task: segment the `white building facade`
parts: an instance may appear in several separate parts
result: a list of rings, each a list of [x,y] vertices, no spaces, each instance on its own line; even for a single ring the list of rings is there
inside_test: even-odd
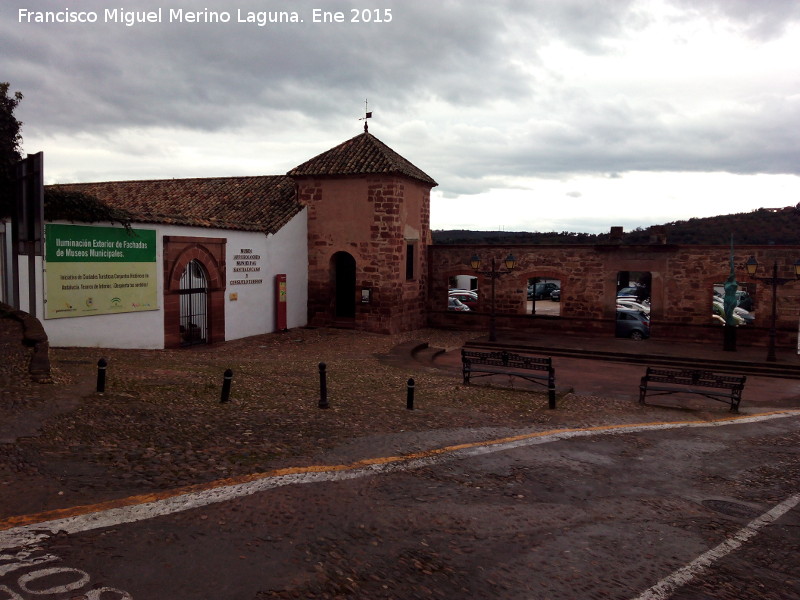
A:
[[[116,311],[104,314],[87,310],[87,302],[96,306],[102,302],[94,288],[94,280],[68,282],[88,288],[75,290],[67,301],[74,311],[62,317],[53,304],[66,304],[47,289],[61,284],[49,266],[46,257],[36,257],[36,293],[35,315],[43,323],[51,346],[64,346],[156,349],[210,342],[208,322],[192,323],[201,330],[192,335],[183,335],[177,344],[166,333],[172,328],[181,333],[182,320],[208,318],[213,308],[209,297],[208,266],[200,263],[206,279],[199,287],[207,289],[195,295],[205,295],[195,313],[187,316],[188,302],[183,302],[175,324],[166,313],[164,263],[166,246],[172,238],[219,239],[224,250],[223,327],[217,324],[214,341],[231,340],[305,325],[307,318],[307,278],[306,211],[301,211],[275,234],[165,225],[135,224],[133,230],[155,231],[155,279],[151,296],[155,301],[144,310],[126,311],[124,305]],[[31,314],[27,256],[19,256],[20,307]],[[93,271],[90,263],[77,263],[72,272]],[[111,223],[78,226],[104,230],[115,225]],[[278,305],[285,302],[285,321],[278,322]],[[62,221],[54,224],[76,226]],[[116,224],[116,229],[124,231],[122,225]]]

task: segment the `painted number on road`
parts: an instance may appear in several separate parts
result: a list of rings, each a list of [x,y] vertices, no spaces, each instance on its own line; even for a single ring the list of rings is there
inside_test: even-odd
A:
[[[68,567],[57,567],[37,568],[44,564],[61,560],[56,556],[49,554],[34,556],[34,551],[23,551],[13,555],[0,553],[0,577],[21,570],[28,571],[20,575],[15,574],[17,583],[13,588],[0,583],[0,600],[28,600],[32,598],[45,598],[67,593],[82,592],[79,598],[87,600],[133,600],[132,596],[124,591],[108,587],[93,589],[85,589],[89,584],[91,579],[89,574],[80,569]]]

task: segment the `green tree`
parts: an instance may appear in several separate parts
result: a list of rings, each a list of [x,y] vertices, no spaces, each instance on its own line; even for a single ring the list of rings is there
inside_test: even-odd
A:
[[[22,123],[15,118],[14,111],[24,96],[18,91],[9,97],[10,84],[6,82],[0,82],[0,217],[8,216],[12,214],[14,202],[14,187],[13,183],[14,171],[14,165],[21,159],[20,148],[22,137],[20,131]]]

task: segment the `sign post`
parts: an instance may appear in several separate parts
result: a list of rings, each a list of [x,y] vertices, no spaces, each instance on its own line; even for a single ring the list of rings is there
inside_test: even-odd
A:
[[[13,256],[12,275],[14,283],[14,293],[13,304],[20,308],[21,301],[19,295],[19,272],[18,255],[28,255],[28,311],[32,316],[37,316],[36,287],[36,256],[42,256],[43,252],[42,244],[44,216],[43,152],[27,156],[16,164],[15,214],[12,220]]]

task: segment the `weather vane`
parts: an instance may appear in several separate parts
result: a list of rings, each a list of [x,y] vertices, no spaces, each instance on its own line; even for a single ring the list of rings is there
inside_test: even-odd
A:
[[[372,112],[368,110],[368,99],[365,99],[365,117],[358,119],[364,121],[364,132],[368,134],[368,125],[367,120],[371,118],[372,116]]]

